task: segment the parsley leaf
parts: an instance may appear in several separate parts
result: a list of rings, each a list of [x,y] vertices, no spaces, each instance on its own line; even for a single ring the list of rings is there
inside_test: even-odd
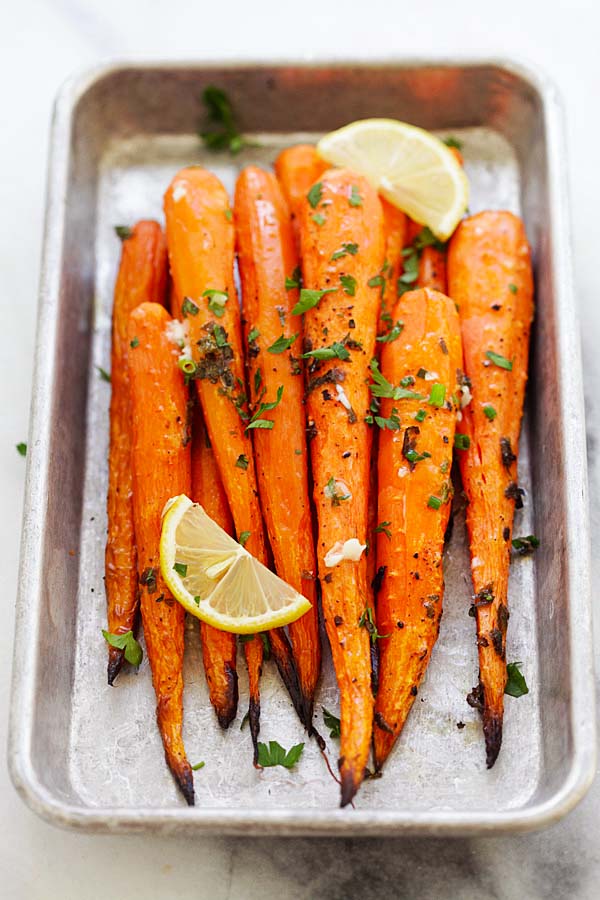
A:
[[[300,292],[300,297],[298,302],[292,310],[292,315],[299,315],[317,306],[323,296],[328,293],[337,291],[335,287],[330,289],[320,290],[316,290],[302,289]]]
[[[348,254],[352,255],[356,255],[358,251],[358,244],[350,242],[343,242],[341,248],[333,253],[329,261],[335,261],[347,255]]]
[[[487,350],[485,355],[493,364],[508,371],[512,371],[513,366],[513,362],[509,360],[503,356],[494,352],[495,351]]]
[[[515,538],[512,541],[512,547],[521,555],[527,555],[532,553],[540,546],[540,540],[534,535],[528,535]]]
[[[258,741],[258,764],[264,768],[269,767],[281,766],[289,770],[297,763],[301,756],[305,745],[302,743],[292,746],[290,750],[286,751],[277,741],[270,741],[268,745]]]
[[[187,564],[176,563],[173,565],[173,569],[180,577],[185,578],[187,574],[187,568],[188,568]]]
[[[513,283],[509,283],[508,288],[512,294],[517,294],[518,290],[517,286]]]
[[[386,638],[390,636],[389,634],[385,635],[380,635],[377,629],[374,612],[372,607],[368,606],[362,613],[358,622],[358,627],[365,627],[370,637],[371,643],[374,644],[379,639]]]
[[[259,330],[255,327],[253,328],[252,328],[248,334],[248,344],[250,344],[257,340],[257,339],[260,335],[260,334]]]
[[[525,678],[520,670],[521,662],[515,662],[507,664],[507,673],[508,679],[505,688],[504,693],[517,698],[529,693],[529,689],[526,682]]]
[[[384,533],[391,541],[391,532],[388,526],[391,526],[391,521],[384,521],[379,523],[375,529],[374,528],[374,533]]]
[[[255,411],[249,423],[246,427],[246,431],[255,428],[272,430],[274,426],[273,420],[260,418],[263,414],[276,408],[281,401],[284,388],[283,385],[279,385],[277,392],[277,397],[275,401],[260,404],[259,408]]]
[[[326,222],[326,218],[323,214],[319,213],[317,213],[311,216],[311,217],[314,222],[320,227]]]
[[[240,151],[247,143],[238,131],[230,102],[224,91],[210,84],[203,92],[203,101],[207,110],[209,122],[221,127],[204,130],[200,132],[200,136],[208,149],[215,151],[227,149],[234,154]]]
[[[134,234],[131,228],[127,226],[117,225],[114,230],[119,239],[123,241],[130,238]]]
[[[344,293],[349,296],[355,296],[356,290],[356,279],[351,275],[340,275],[340,282],[344,290]]]
[[[490,420],[494,420],[497,415],[497,411],[492,405],[486,405],[483,407],[483,411],[486,417]]]
[[[242,531],[239,536],[238,541],[241,546],[245,546],[247,542],[251,535],[251,531]]]
[[[321,200],[322,196],[322,183],[317,181],[310,189],[307,195],[307,199],[311,207],[314,209],[316,208]]]
[[[283,334],[268,348],[268,352],[275,354],[280,354],[289,349],[298,337],[298,333],[297,333],[287,339]]]
[[[399,336],[404,328],[404,324],[401,320],[397,320],[394,326],[387,331],[386,333],[381,335],[376,338],[377,342],[391,342],[396,340]]]
[[[331,346],[318,349],[302,354],[301,359],[312,358],[322,360],[337,358],[341,360],[346,360],[350,358],[350,353],[349,351],[342,342],[334,342]]]
[[[443,143],[450,148],[454,148],[461,151],[463,145],[461,141],[452,136],[449,136],[443,139]]]
[[[469,435],[457,432],[454,436],[454,447],[459,450],[467,450],[470,446],[470,439]]]
[[[137,336],[132,340],[130,342],[130,348],[134,349],[138,347],[140,342],[139,341],[138,337]]]
[[[98,372],[101,379],[102,380],[108,383],[111,383],[111,377],[110,373],[109,373],[101,367],[100,366],[96,366],[96,368]]]
[[[377,359],[372,359],[370,365],[371,370],[374,382],[369,386],[372,394],[377,397],[387,398],[396,400],[403,399],[423,399],[423,395],[399,386],[396,387],[391,384],[380,371]]]
[[[24,458],[27,454],[27,444],[23,442],[21,442],[16,445],[16,449],[19,454]]]
[[[106,641],[115,648],[124,650],[125,659],[132,665],[136,666],[140,665],[143,657],[143,653],[140,645],[135,638],[131,630],[123,634],[113,634],[102,629],[102,633]]]
[[[352,185],[351,192],[349,199],[349,205],[352,207],[358,207],[362,206],[363,201],[358,189],[357,185]]]
[[[300,267],[298,265],[293,271],[291,276],[285,278],[285,289],[288,290],[296,289],[301,287],[302,278],[301,271]]]
[[[240,454],[236,461],[235,466],[240,468],[244,470],[247,470],[249,463],[248,457],[244,454]]]
[[[189,297],[185,297],[182,304],[181,310],[183,319],[190,315],[195,316],[199,313],[199,308]]]
[[[327,710],[326,708],[322,707],[323,719],[326,728],[330,729],[330,738],[339,738],[341,733],[341,726],[340,719]]]

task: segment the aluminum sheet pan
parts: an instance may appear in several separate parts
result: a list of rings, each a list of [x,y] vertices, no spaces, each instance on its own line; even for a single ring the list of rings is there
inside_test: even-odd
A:
[[[578,338],[572,294],[564,189],[561,179],[560,119],[552,90],[535,76],[509,64],[410,63],[127,67],[103,69],[66,86],[58,101],[54,127],[31,431],[14,672],[10,759],[13,781],[31,807],[54,822],[93,830],[216,831],[234,833],[447,834],[541,827],[559,818],[583,795],[594,770],[594,740],[585,455]],[[440,637],[414,709],[383,777],[365,782],[352,809],[338,810],[338,790],[312,742],[293,771],[252,769],[248,733],[238,726],[245,710],[245,670],[240,663],[240,713],[227,734],[221,733],[209,703],[201,662],[197,621],[187,623],[185,674],[185,741],[190,761],[207,763],[196,775],[197,807],[185,808],[166,767],[154,718],[154,697],[146,658],[138,673],[123,673],[112,690],[105,681],[103,564],[105,543],[109,386],[98,377],[97,367],[109,368],[112,293],[120,249],[113,226],[162,215],[162,193],[175,171],[189,162],[210,166],[232,192],[237,171],[248,162],[269,165],[282,147],[364,115],[391,115],[460,137],[472,192],[470,209],[507,208],[524,216],[534,253],[538,294],[530,383],[519,464],[519,482],[527,491],[526,509],[517,515],[514,534],[535,532],[542,540],[536,557],[516,560],[511,573],[508,660],[521,660],[531,693],[520,699],[507,698],[503,749],[495,768],[486,772],[480,719],[464,699],[478,677],[464,513],[458,510],[445,561],[446,591]],[[193,133],[200,111],[198,98],[208,82],[226,87],[257,145],[234,157],[207,153]],[[267,665],[262,682],[262,738],[288,746],[304,737],[274,667]],[[330,658],[326,658],[317,706],[337,711],[338,703]],[[337,756],[336,741],[329,741],[331,757]]]

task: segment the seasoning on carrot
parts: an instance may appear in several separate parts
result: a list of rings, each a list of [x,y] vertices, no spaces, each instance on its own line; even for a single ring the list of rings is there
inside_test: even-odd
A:
[[[521,505],[521,493],[517,485],[517,453],[527,373],[529,333],[533,316],[533,285],[529,247],[522,222],[512,213],[487,211],[462,221],[451,240],[448,258],[449,293],[459,306],[464,357],[464,369],[473,397],[464,410],[460,430],[468,439],[469,447],[458,454],[464,488],[470,503],[466,512],[471,554],[471,568],[475,595],[472,610],[477,623],[480,681],[468,700],[482,712],[488,769],[494,765],[502,742],[503,698],[506,681],[506,633],[509,613],[507,594],[514,509]],[[496,413],[489,416],[490,406]]]
[[[105,560],[108,630],[111,634],[120,635],[135,629],[139,602],[136,566],[136,551],[133,518],[131,460],[131,431],[129,401],[129,379],[127,359],[130,350],[128,338],[128,323],[130,312],[144,301],[163,303],[165,298],[167,259],[165,237],[159,224],[153,221],[139,221],[123,240],[120,266],[115,287],[112,326],[109,482],[107,505],[108,531]],[[108,683],[112,685],[123,664],[124,650],[108,645]]]
[[[265,538],[258,495],[250,432],[268,419],[268,404],[277,402],[277,397],[265,397],[266,412],[260,408],[250,415],[245,385],[240,312],[233,274],[234,252],[234,226],[226,190],[215,175],[200,167],[182,169],[172,180],[164,199],[169,257],[176,295],[182,298],[182,314],[188,320],[193,369],[191,376],[195,381],[209,437],[233,516],[238,539],[244,536],[246,548],[263,563],[268,563]],[[243,644],[250,677],[250,711],[249,720],[254,749],[254,762],[257,763],[260,702],[258,688],[263,653],[261,640],[255,639]],[[271,648],[281,674],[290,692],[298,691],[291,650],[285,631],[271,632]],[[248,467],[242,470],[237,463],[241,456],[248,460]]]
[[[200,622],[203,661],[209,692],[210,700],[222,728],[227,728],[236,716],[238,700],[238,679],[236,665],[236,638],[234,634],[217,629],[206,623]],[[199,404],[194,404],[191,451],[192,500],[201,504],[209,516],[229,534],[233,534],[233,521],[223,486],[204,424]]]
[[[329,166],[317,155],[315,146],[310,144],[301,144],[284,149],[278,156],[275,162],[275,171],[289,208],[296,241],[299,243],[299,223],[300,211],[305,202],[310,189],[317,185],[320,177]],[[314,192],[311,201],[318,194],[318,187]]]
[[[374,753],[376,769],[380,770],[403,727],[427,667],[438,634],[442,608],[443,586],[442,556],[451,503],[452,485],[450,475],[459,392],[456,375],[462,363],[459,319],[453,300],[429,289],[407,292],[396,304],[393,317],[404,321],[403,339],[385,344],[381,356],[381,371],[374,369],[372,391],[381,400],[379,438],[379,485],[377,559],[378,570],[384,572],[377,600],[377,630],[380,650],[379,681],[374,720]]]
[[[312,602],[312,609],[288,627],[300,685],[299,715],[310,734],[313,730],[314,695],[320,672],[321,659],[316,588],[317,570],[309,499],[307,446],[305,429],[303,365],[301,361],[303,328],[301,316],[291,314],[299,296],[298,286],[289,285],[299,264],[287,205],[275,176],[251,165],[242,171],[236,185],[235,214],[251,398],[254,409],[259,409],[262,397],[274,397],[283,388],[282,401],[269,414],[273,428],[253,429],[253,441],[261,503],[277,573]]]
[[[190,452],[185,428],[187,393],[177,362],[178,351],[168,335],[169,315],[163,307],[154,303],[143,303],[132,312],[129,319],[128,338],[136,346],[129,354],[133,503],[143,628],[157,702],[157,719],[169,767],[189,805],[194,803],[193,774],[185,753],[182,736],[183,696],[184,610],[170,595],[162,580],[159,562],[159,548],[162,510],[170,498],[191,491]]]
[[[379,285],[372,286],[384,263],[383,217],[379,198],[366,180],[346,169],[328,171],[321,177],[319,204],[304,203],[299,214],[305,286],[297,308],[305,311],[305,339],[309,361],[307,399],[314,481],[314,495],[318,520],[318,556],[324,616],[341,697],[341,725],[340,766],[342,806],[351,801],[363,779],[369,751],[373,706],[367,610],[372,611],[371,591],[366,576],[366,545],[371,431],[364,419],[369,406],[368,369],[374,353],[380,295]],[[358,252],[339,255],[338,251],[348,245],[358,245]]]

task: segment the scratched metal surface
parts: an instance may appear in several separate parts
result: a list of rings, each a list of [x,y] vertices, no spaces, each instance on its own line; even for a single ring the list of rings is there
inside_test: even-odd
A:
[[[105,649],[99,634],[106,618],[103,585],[109,386],[97,376],[95,366],[110,368],[110,320],[113,287],[120,248],[113,226],[146,217],[162,218],[162,195],[174,173],[186,163],[200,163],[213,169],[231,193],[238,169],[249,162],[270,165],[280,147],[301,141],[306,135],[257,135],[260,146],[233,159],[204,152],[195,137],[135,139],[115,142],[102,160],[97,224],[94,338],[89,384],[88,425],[79,581],[76,662],[68,759],[73,786],[86,803],[96,806],[172,806],[181,803],[163,758],[160,739],[154,723],[154,701],[147,658],[138,673],[125,673],[111,690],[105,683]],[[459,515],[445,560],[446,596],[440,636],[429,670],[402,738],[382,779],[367,781],[356,800],[356,808],[461,809],[503,809],[523,806],[536,790],[541,772],[535,595],[535,559],[518,559],[513,566],[510,589],[509,658],[525,661],[524,670],[533,691],[517,701],[508,697],[502,757],[492,772],[486,773],[479,716],[464,700],[477,678],[474,620],[468,616],[471,590],[463,515]],[[189,620],[187,632],[185,672],[185,742],[190,760],[207,764],[195,777],[199,805],[246,807],[281,806],[335,807],[339,792],[313,743],[308,742],[301,761],[291,773],[280,768],[260,773],[253,770],[248,730],[239,731],[247,696],[243,660],[240,656],[240,714],[227,733],[221,733],[208,700],[195,621]],[[501,137],[488,129],[474,129],[457,134],[464,143],[465,164],[472,191],[471,211],[494,207],[519,211],[519,171],[513,151]],[[305,739],[274,665],[267,665],[262,681],[262,740],[277,739],[284,747]],[[321,727],[320,705],[338,711],[334,674],[328,659],[316,704]],[[533,532],[532,503],[517,515],[516,534]],[[519,480],[526,489],[530,483],[527,440],[520,453]],[[336,741],[329,741],[331,756],[337,756]]]
[[[486,772],[480,720],[464,699],[478,678],[473,618],[468,617],[471,589],[463,511],[458,510],[445,559],[446,592],[439,640],[411,716],[381,779],[365,781],[353,810],[338,811],[338,791],[312,741],[293,771],[252,769],[249,731],[239,729],[247,698],[243,659],[239,658],[240,700],[238,718],[223,735],[208,701],[201,661],[197,622],[189,620],[186,635],[184,736],[189,761],[207,763],[195,776],[197,808],[186,810],[167,769],[154,717],[154,699],[147,658],[137,672],[123,672],[112,690],[105,683],[106,650],[100,632],[105,623],[104,568],[109,386],[98,377],[96,367],[109,368],[112,293],[120,249],[113,226],[152,216],[162,220],[162,194],[172,175],[184,164],[198,163],[212,167],[231,193],[238,169],[249,162],[270,165],[280,148],[312,136],[289,130],[254,134],[258,145],[234,157],[209,155],[178,119],[166,129],[149,126],[139,135],[131,112],[94,159],[95,120],[74,129],[72,153],[79,159],[74,175],[68,171],[68,152],[53,164],[64,164],[68,230],[48,239],[46,266],[60,268],[61,321],[51,304],[45,320],[58,330],[38,335],[38,364],[52,351],[60,366],[38,376],[49,392],[50,413],[38,391],[33,415],[42,436],[46,427],[51,440],[35,442],[30,461],[30,507],[25,525],[24,552],[43,554],[43,572],[30,582],[35,603],[20,602],[20,643],[28,648],[16,671],[10,758],[14,782],[34,809],[55,822],[95,830],[195,830],[293,833],[450,833],[532,827],[558,818],[584,791],[593,761],[592,724],[584,678],[588,668],[587,523],[583,512],[578,522],[580,550],[568,499],[584,510],[585,462],[574,442],[566,469],[567,441],[579,429],[578,359],[557,342],[553,329],[564,310],[557,298],[547,214],[548,201],[542,177],[546,136],[520,122],[531,100],[525,89],[522,109],[512,96],[508,70],[501,69],[487,116],[515,135],[514,144],[492,127],[450,128],[461,140],[471,188],[470,211],[503,207],[524,214],[536,261],[540,305],[535,334],[531,386],[520,451],[519,482],[527,490],[525,509],[516,515],[515,534],[537,532],[543,540],[537,557],[514,560],[509,589],[508,660],[521,660],[531,693],[517,700],[507,696],[503,750],[493,771]],[[276,739],[286,747],[305,739],[273,664],[266,666],[262,682],[262,740]],[[326,657],[317,703],[316,724],[325,735],[320,706],[339,710],[331,661]],[[111,129],[110,85],[104,97],[100,92],[98,138]],[[424,108],[424,126],[457,121],[457,111],[441,116],[434,103]],[[141,87],[159,85],[161,70],[129,70]],[[296,78],[310,82],[308,70],[274,69],[273,84]],[[468,96],[468,69],[453,68],[457,90]],[[49,222],[61,222],[64,210],[51,196]],[[226,70],[220,77],[244,85],[242,77]],[[415,121],[422,105],[415,93],[414,110],[405,115]],[[337,741],[327,740],[331,759],[337,758]],[[564,432],[552,427],[562,413]],[[315,120],[324,119],[315,99]],[[86,424],[73,431],[73,417]],[[361,103],[372,104],[368,90]],[[184,81],[193,70],[179,72]]]

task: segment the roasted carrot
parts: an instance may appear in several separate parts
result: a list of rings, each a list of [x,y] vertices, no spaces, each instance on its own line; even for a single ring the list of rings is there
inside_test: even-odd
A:
[[[144,301],[164,303],[165,296],[167,258],[165,237],[159,224],[152,221],[140,221],[132,228],[130,235],[123,240],[120,266],[115,287],[112,326],[109,482],[107,505],[108,533],[105,555],[105,578],[108,614],[108,631],[113,634],[123,634],[135,628],[139,601],[136,566],[136,551],[133,518],[131,462],[131,433],[129,403],[129,378],[127,362],[129,347],[127,336],[130,311]],[[124,650],[108,646],[108,683],[112,685],[123,664]]]
[[[276,570],[280,576],[311,601],[312,609],[289,627],[300,687],[299,714],[309,733],[313,730],[314,695],[320,672],[321,656],[316,589],[317,570],[308,490],[308,462],[305,426],[303,365],[301,360],[303,327],[301,316],[291,314],[299,296],[298,258],[287,205],[275,176],[256,167],[246,167],[238,179],[235,197],[235,217],[242,292],[243,315],[249,365],[249,384],[253,407],[258,409],[262,396],[274,397],[283,388],[282,401],[269,415],[274,424],[271,429],[253,429],[253,441],[261,503]]]
[[[527,375],[528,344],[533,312],[533,285],[529,247],[522,222],[512,213],[487,211],[462,221],[450,242],[448,261],[449,293],[459,306],[466,378],[471,382],[472,401],[464,410],[460,430],[471,441],[468,449],[458,454],[464,489],[469,500],[466,513],[471,555],[471,568],[475,595],[473,607],[477,625],[480,673],[479,684],[469,698],[482,712],[488,769],[494,764],[502,742],[503,698],[506,681],[506,632],[509,612],[507,594],[514,510],[523,504],[517,482],[517,461],[519,434]]]
[[[201,621],[200,626],[203,660],[211,704],[214,708],[221,727],[227,728],[236,715],[238,699],[238,681],[236,665],[236,638],[234,634],[221,631]],[[196,402],[193,417],[191,456],[192,488],[191,499],[201,504],[211,518],[227,532],[233,535],[233,521],[221,479],[204,424],[200,406]]]
[[[318,520],[318,561],[322,590],[323,611],[341,697],[341,747],[340,766],[342,806],[351,801],[363,779],[372,731],[373,698],[372,693],[367,609],[373,607],[364,551],[366,543],[371,431],[365,420],[370,400],[368,383],[369,365],[374,353],[380,297],[380,275],[384,260],[383,215],[379,198],[366,180],[346,169],[328,171],[321,177],[318,203],[314,207],[306,200],[299,213],[305,289],[299,302],[305,310],[305,341],[309,355],[307,399],[314,481],[314,496]],[[356,245],[356,253],[338,253],[349,244]],[[347,558],[353,549],[355,560]]]
[[[453,301],[439,293],[427,289],[408,292],[394,306],[393,318],[405,323],[399,338],[384,345],[381,358],[381,377],[375,372],[375,391],[383,397],[379,415],[386,424],[379,434],[379,481],[377,565],[384,572],[377,600],[377,631],[380,636],[379,687],[375,706],[374,729],[374,752],[376,769],[381,769],[408,716],[429,661],[438,634],[442,608],[443,584],[442,555],[452,496],[451,468],[456,416],[458,402],[457,375],[462,363],[459,319]]]
[[[132,453],[131,457],[134,519],[137,547],[142,619],[147,650],[157,702],[157,718],[168,765],[188,804],[194,804],[193,774],[185,753],[182,736],[183,698],[184,610],[172,597],[165,586],[160,572],[159,549],[162,509],[170,498],[191,491],[190,452],[186,424],[187,390],[177,363],[178,350],[168,335],[167,326],[171,319],[163,307],[154,303],[143,303],[130,314],[128,330]]]
[[[247,427],[251,425],[245,385],[240,312],[233,274],[234,252],[234,232],[233,217],[226,191],[216,176],[199,166],[180,170],[171,183],[164,198],[169,258],[176,296],[183,297],[182,313],[189,323],[190,341],[195,367],[194,377],[208,433],[233,516],[238,538],[244,536],[246,548],[263,563],[268,563],[264,530],[259,502],[251,439]],[[256,638],[243,644],[250,677],[250,725],[256,764],[260,706],[258,687],[263,652],[261,640]],[[270,633],[272,651],[281,675],[290,691],[297,691],[297,677],[294,670],[291,647],[284,631]]]
[[[397,298],[397,284],[403,268],[403,250],[406,243],[407,215],[395,207],[386,200],[381,198],[384,220],[385,261],[381,276],[382,280],[381,289],[381,306],[379,332],[386,333],[393,325],[391,313]]]
[[[315,146],[310,144],[300,144],[285,149],[280,153],[275,162],[275,171],[291,214],[292,224],[297,243],[299,244],[299,220],[300,212],[311,186],[316,183],[327,168],[327,164],[318,157]]]

